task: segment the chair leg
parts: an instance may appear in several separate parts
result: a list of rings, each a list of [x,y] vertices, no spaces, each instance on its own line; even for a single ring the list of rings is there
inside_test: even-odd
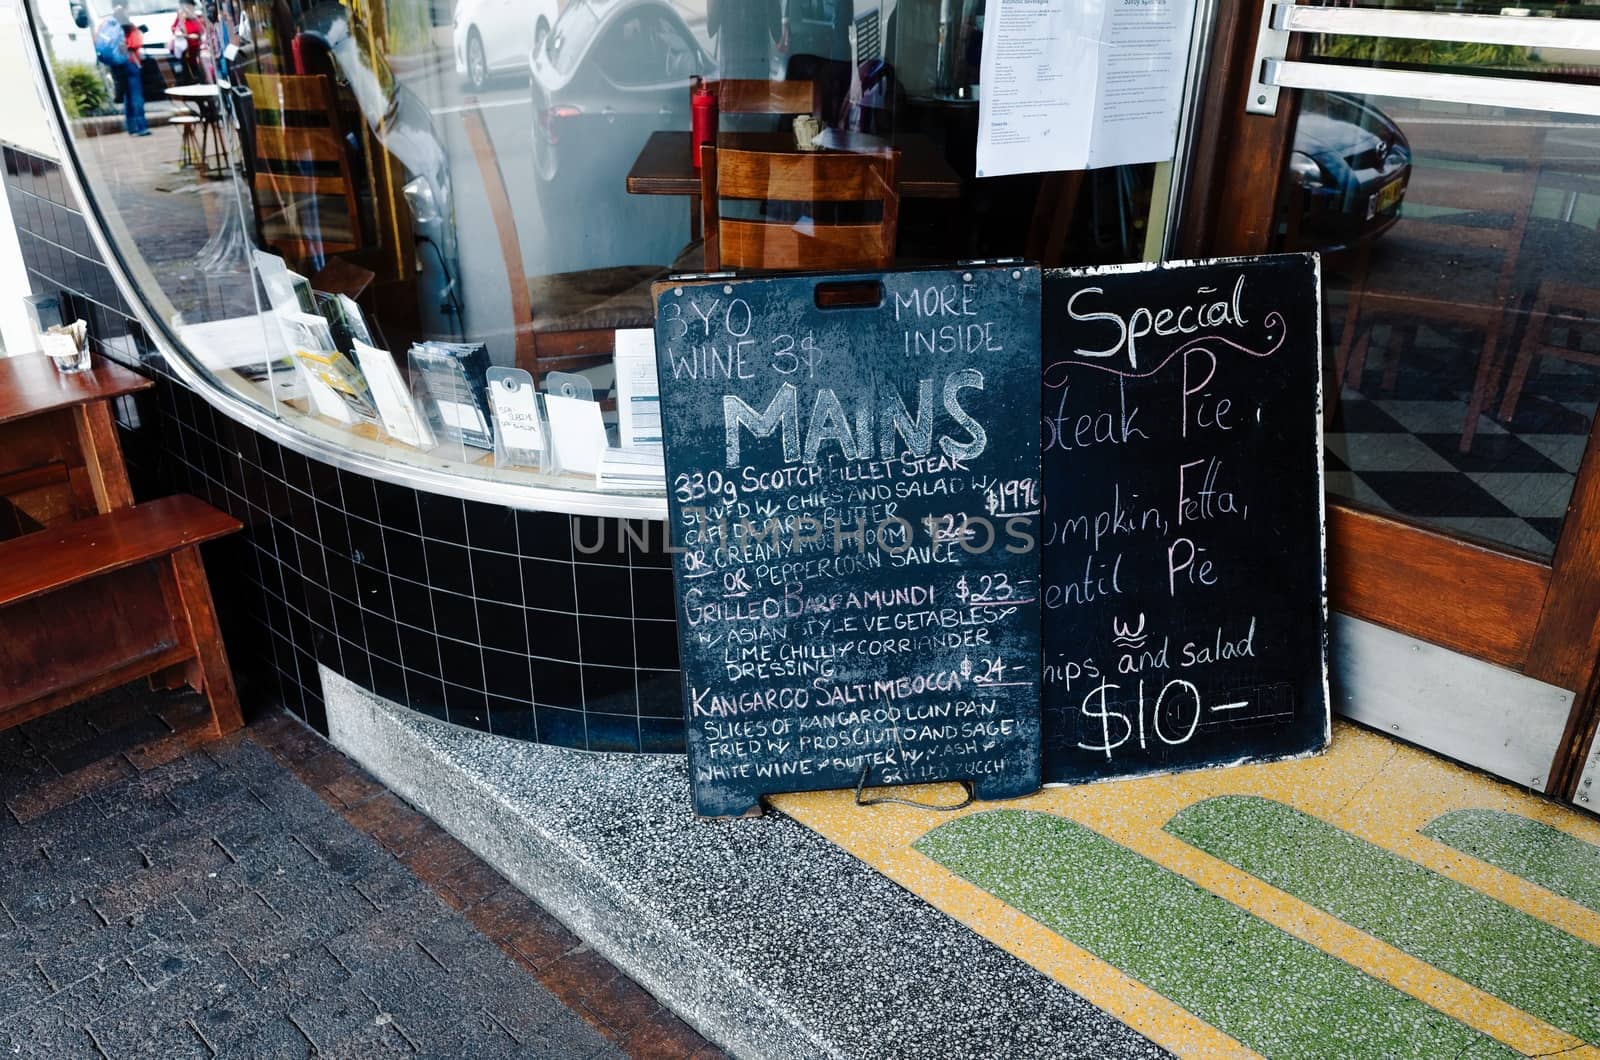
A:
[[[1499,388],[1504,365],[1499,351],[1504,312],[1492,310],[1485,327],[1485,338],[1458,448],[1461,453],[1469,453],[1474,442],[1480,417],[1491,403]]]
[[[1357,390],[1360,389],[1372,340],[1373,325],[1370,324],[1362,330],[1351,351],[1348,362],[1347,377],[1342,381],[1342,385],[1348,385]]]
[[[1548,318],[1549,304],[1548,299],[1541,299],[1536,302],[1525,327],[1525,332],[1499,410],[1499,418],[1506,423],[1513,419],[1534,358],[1541,344],[1543,326]]]
[[[171,558],[173,572],[181,597],[206,696],[211,710],[213,735],[221,736],[241,728],[243,724],[241,709],[216,617],[213,601],[197,548],[189,547],[174,553]]]
[[[1414,351],[1419,329],[1414,323],[1396,329],[1398,335],[1392,335],[1385,352],[1385,369],[1381,384],[1381,390],[1385,397],[1392,396],[1397,388],[1398,378],[1403,353]]]

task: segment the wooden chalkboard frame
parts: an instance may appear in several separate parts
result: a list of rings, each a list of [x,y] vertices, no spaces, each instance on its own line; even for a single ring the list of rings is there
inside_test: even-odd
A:
[[[1327,520],[1322,447],[1323,411],[1320,259],[1313,253],[1054,270],[1044,273],[1042,382],[1045,408],[1042,479],[1045,491],[1042,728],[1045,783],[1071,783],[1306,756],[1324,750],[1331,736],[1328,654]],[[1265,589],[1263,575],[1287,587],[1281,607],[1294,624],[1267,637],[1257,626],[1255,609],[1237,629],[1218,621],[1206,644],[1173,637],[1228,613],[1218,597],[1192,604],[1199,617],[1153,614],[1148,580],[1120,565],[1128,549],[1157,537],[1139,523],[1152,517],[1163,540],[1183,518],[1163,503],[1173,492],[1172,466],[1199,456],[1201,476],[1225,466],[1223,434],[1197,421],[1190,439],[1190,412],[1203,419],[1202,365],[1252,364],[1275,351],[1279,357],[1251,425],[1244,423],[1251,441],[1293,472],[1262,489],[1265,472],[1247,474],[1269,519],[1286,503],[1300,521],[1287,545],[1275,525],[1251,532],[1259,546],[1248,569],[1236,565],[1228,576],[1238,600]],[[1247,323],[1140,337],[1136,367],[1125,336],[1146,326],[1155,333],[1158,307],[1173,307],[1213,275],[1229,277],[1206,296],[1216,318],[1238,315]],[[1184,372],[1195,358],[1194,380],[1185,375],[1176,390],[1198,389],[1174,411],[1171,384],[1160,377],[1180,355]],[[1259,301],[1259,284],[1268,279],[1281,282],[1294,301],[1280,307]],[[1205,551],[1207,527],[1181,535],[1189,544],[1164,561],[1182,563],[1187,546]],[[1119,380],[1108,410],[1094,405],[1095,386],[1105,387],[1108,372]],[[1183,423],[1175,440],[1155,431],[1177,412]],[[1176,479],[1179,510],[1193,499],[1192,484]],[[1255,660],[1280,643],[1293,661]],[[1164,318],[1170,333],[1201,314]],[[1112,490],[1104,489],[1106,466],[1117,469]],[[1271,351],[1273,316],[1283,328]],[[1168,598],[1181,599],[1169,570]],[[1224,577],[1220,556],[1207,576]],[[1140,322],[1132,317],[1139,305],[1152,313]],[[1240,278],[1249,276],[1258,286],[1247,294]],[[1232,687],[1236,694],[1215,699],[1210,693]],[[1065,581],[1068,572],[1085,579],[1081,587]],[[1094,506],[1093,527],[1078,521]],[[1162,473],[1140,477],[1160,459]],[[1177,577],[1195,575],[1196,558]],[[1210,518],[1214,513],[1201,506],[1190,514]],[[1109,354],[1107,336],[1123,341]],[[1173,663],[1206,658],[1189,669]],[[1289,405],[1266,405],[1275,394]]]
[[[1026,265],[972,265],[902,272],[668,280],[657,285],[657,347],[686,729],[695,811],[704,817],[759,814],[760,796],[778,792],[964,780],[984,799],[1024,796],[1039,788],[1039,549],[991,539],[981,551],[968,546],[969,517],[1019,520],[1029,532],[1037,523],[1039,270]],[[837,518],[837,526],[871,525],[878,567],[848,554],[825,571],[807,555],[838,555],[838,528],[830,554],[792,543],[763,569],[749,559],[749,532],[719,529],[719,515],[772,517],[785,511]],[[770,568],[796,557],[776,615]],[[779,640],[780,655],[742,650],[751,636]],[[798,686],[787,666],[795,658],[821,660],[809,668]],[[887,563],[881,553],[908,542],[915,548]],[[906,523],[902,532],[877,518],[884,510]],[[805,725],[824,725],[822,734],[805,739]],[[748,700],[749,687],[779,698]],[[865,304],[851,293],[876,288]],[[855,513],[870,502],[871,523]]]

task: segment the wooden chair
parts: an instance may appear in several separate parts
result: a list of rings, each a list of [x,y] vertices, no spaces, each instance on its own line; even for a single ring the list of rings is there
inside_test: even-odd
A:
[[[654,303],[649,285],[669,272],[663,265],[626,265],[528,277],[525,269],[510,195],[480,112],[471,109],[460,116],[462,128],[477,158],[491,160],[480,169],[485,202],[494,220],[512,305],[514,364],[540,381],[551,370],[576,371],[606,362],[613,355],[615,329],[654,327]]]
[[[1483,335],[1477,367],[1459,445],[1461,452],[1470,452],[1480,416],[1492,399],[1501,371],[1501,334],[1507,318],[1515,313],[1519,253],[1529,224],[1540,170],[1544,129],[1511,125],[1491,130],[1492,141],[1474,137],[1470,154],[1463,154],[1459,134],[1453,127],[1419,124],[1408,129],[1418,163],[1413,167],[1401,218],[1383,237],[1357,254],[1349,302],[1335,359],[1336,383],[1359,384],[1365,369],[1374,324],[1388,319],[1408,343],[1414,343],[1420,322]],[[1480,283],[1447,291],[1406,289],[1402,284],[1416,276],[1419,262],[1435,256],[1459,259],[1474,255],[1487,265]],[[1385,393],[1395,390],[1403,349],[1390,349],[1382,385]],[[1447,165],[1429,165],[1430,160],[1449,162],[1494,162],[1501,171],[1493,174]],[[1459,223],[1463,214],[1505,221],[1497,224]],[[1444,207],[1452,212],[1430,215],[1416,206]]]
[[[887,269],[894,261],[898,218],[897,151],[874,153],[770,153],[706,147],[702,147],[702,203],[706,269],[733,268],[773,270]],[[813,204],[878,203],[881,209],[877,221],[735,219],[722,217],[722,199]]]
[[[250,74],[245,76],[253,98],[255,116],[252,194],[260,239],[290,262],[314,261],[320,268],[329,255],[352,252],[363,246],[354,178],[331,87],[323,76]]]
[[[1508,422],[1513,419],[1531,368],[1536,358],[1548,357],[1593,367],[1600,367],[1600,353],[1583,350],[1580,345],[1582,332],[1600,327],[1600,290],[1589,284],[1544,280],[1538,286],[1528,321],[1498,412],[1498,419]],[[1557,341],[1557,328],[1565,330],[1564,341]]]
[[[816,115],[820,104],[816,83],[808,80],[792,80],[724,79],[715,83],[719,114],[739,114]]]

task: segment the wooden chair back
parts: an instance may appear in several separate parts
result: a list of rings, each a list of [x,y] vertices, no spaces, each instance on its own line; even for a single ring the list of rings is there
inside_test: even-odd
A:
[[[702,200],[706,269],[737,268],[785,271],[891,267],[894,258],[898,223],[897,150],[878,153],[831,153],[763,152],[706,147],[702,147]],[[878,220],[842,223],[810,219],[802,226],[792,222],[722,218],[722,199],[789,203],[880,203]]]
[[[782,81],[747,79],[723,79],[716,83],[719,113],[744,114],[810,115],[818,113],[819,101],[816,83],[808,80],[790,80]]]
[[[255,114],[252,195],[261,240],[294,263],[358,249],[362,244],[355,184],[331,86],[323,76],[249,74],[245,77],[253,98]]]
[[[1364,373],[1373,324],[1382,314],[1398,320],[1399,330],[1414,339],[1420,322],[1476,331],[1482,335],[1478,364],[1459,443],[1460,452],[1471,452],[1480,416],[1492,400],[1504,368],[1500,344],[1507,317],[1521,313],[1517,284],[1519,257],[1532,214],[1541,171],[1546,128],[1539,126],[1473,127],[1473,137],[1463,137],[1459,126],[1418,122],[1406,130],[1414,159],[1399,219],[1380,241],[1364,244],[1355,255],[1348,308],[1334,362],[1335,379],[1358,388]],[[1373,271],[1383,255],[1404,249],[1417,258],[1432,254],[1479,262],[1478,283],[1463,282],[1446,292],[1389,289]],[[1386,395],[1395,392],[1400,370],[1400,350],[1391,351],[1382,386]],[[1479,164],[1474,170],[1456,165],[1462,162]],[[1458,265],[1458,277],[1474,275]]]

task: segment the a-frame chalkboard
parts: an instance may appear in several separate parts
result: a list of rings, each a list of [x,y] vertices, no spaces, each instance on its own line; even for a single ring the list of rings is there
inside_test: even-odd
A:
[[[960,779],[973,782],[978,798],[1026,795],[1039,784],[1038,437],[1039,271],[1009,265],[841,277],[798,277],[686,282],[658,287],[656,335],[688,749],[695,810],[705,816],[753,813],[766,793]]]
[[[1044,780],[1066,782],[1295,756],[1321,749],[1329,738],[1321,433],[1319,271],[1314,255],[1045,273],[1043,306]]]

